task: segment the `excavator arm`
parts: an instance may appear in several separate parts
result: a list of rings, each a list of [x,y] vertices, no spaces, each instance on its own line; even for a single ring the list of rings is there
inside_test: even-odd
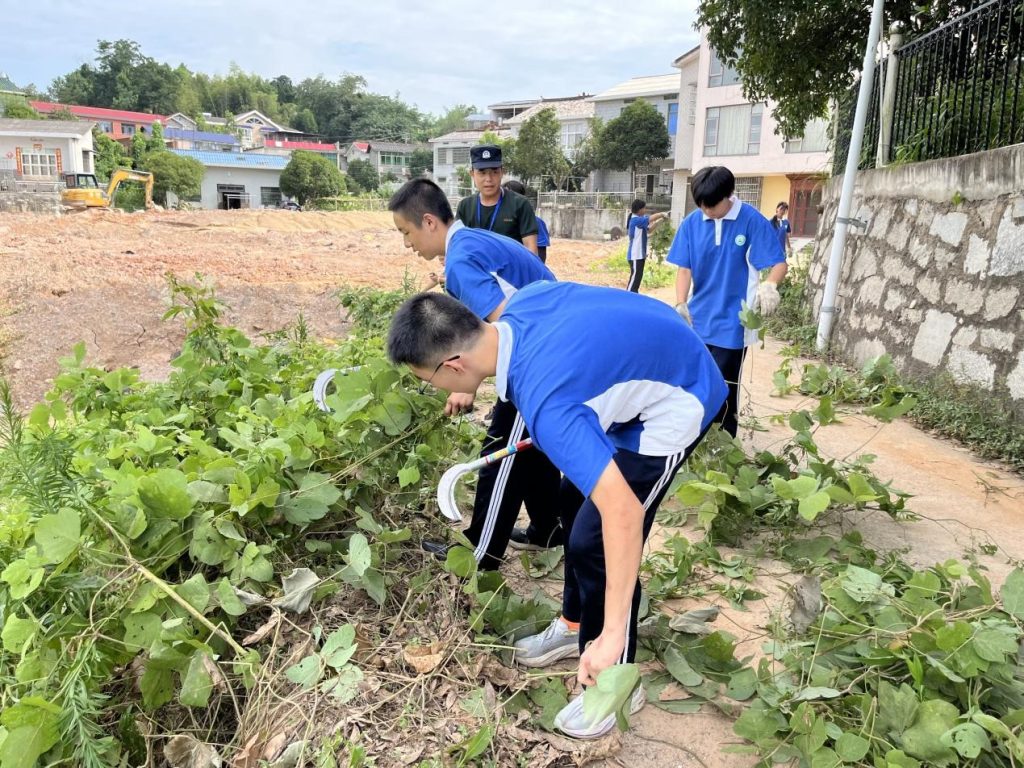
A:
[[[145,194],[145,205],[147,209],[153,208],[153,200],[154,178],[153,173],[142,171],[122,168],[118,168],[111,175],[110,182],[107,191],[107,200],[113,201],[115,193],[122,182],[129,181],[136,181],[144,184]]]

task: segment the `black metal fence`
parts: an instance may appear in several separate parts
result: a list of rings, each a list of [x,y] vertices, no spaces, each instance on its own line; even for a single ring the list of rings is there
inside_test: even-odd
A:
[[[895,50],[897,69],[889,162],[908,162],[956,156],[1024,142],[1024,0],[989,0]],[[859,165],[863,169],[875,167],[880,118],[880,96],[888,66],[885,58],[877,65]],[[834,173],[843,173],[853,124],[858,88],[856,83],[838,105]]]
[[[1021,93],[1024,47],[1024,0],[991,0],[909,43],[895,51],[899,64],[893,125],[893,161],[911,161],[968,154],[1024,141],[1024,97]]]

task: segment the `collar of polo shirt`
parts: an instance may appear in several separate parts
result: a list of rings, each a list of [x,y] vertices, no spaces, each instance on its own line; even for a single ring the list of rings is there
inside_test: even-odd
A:
[[[493,324],[498,333],[498,347],[495,377],[495,385],[497,393],[502,401],[508,401],[507,391],[508,387],[508,374],[510,365],[513,341],[513,332],[509,324],[498,321]]]

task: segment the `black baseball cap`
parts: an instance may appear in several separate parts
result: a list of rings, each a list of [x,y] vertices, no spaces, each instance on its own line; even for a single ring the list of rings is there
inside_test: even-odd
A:
[[[498,168],[502,167],[502,153],[499,146],[491,144],[485,144],[472,147],[470,151],[471,163],[472,168],[476,170],[483,169]]]

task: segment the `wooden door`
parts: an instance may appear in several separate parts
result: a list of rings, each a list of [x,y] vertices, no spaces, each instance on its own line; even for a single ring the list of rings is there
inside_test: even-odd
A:
[[[791,186],[789,219],[793,237],[816,237],[819,215],[818,210],[821,203],[822,193],[822,181],[814,177],[790,177]]]

